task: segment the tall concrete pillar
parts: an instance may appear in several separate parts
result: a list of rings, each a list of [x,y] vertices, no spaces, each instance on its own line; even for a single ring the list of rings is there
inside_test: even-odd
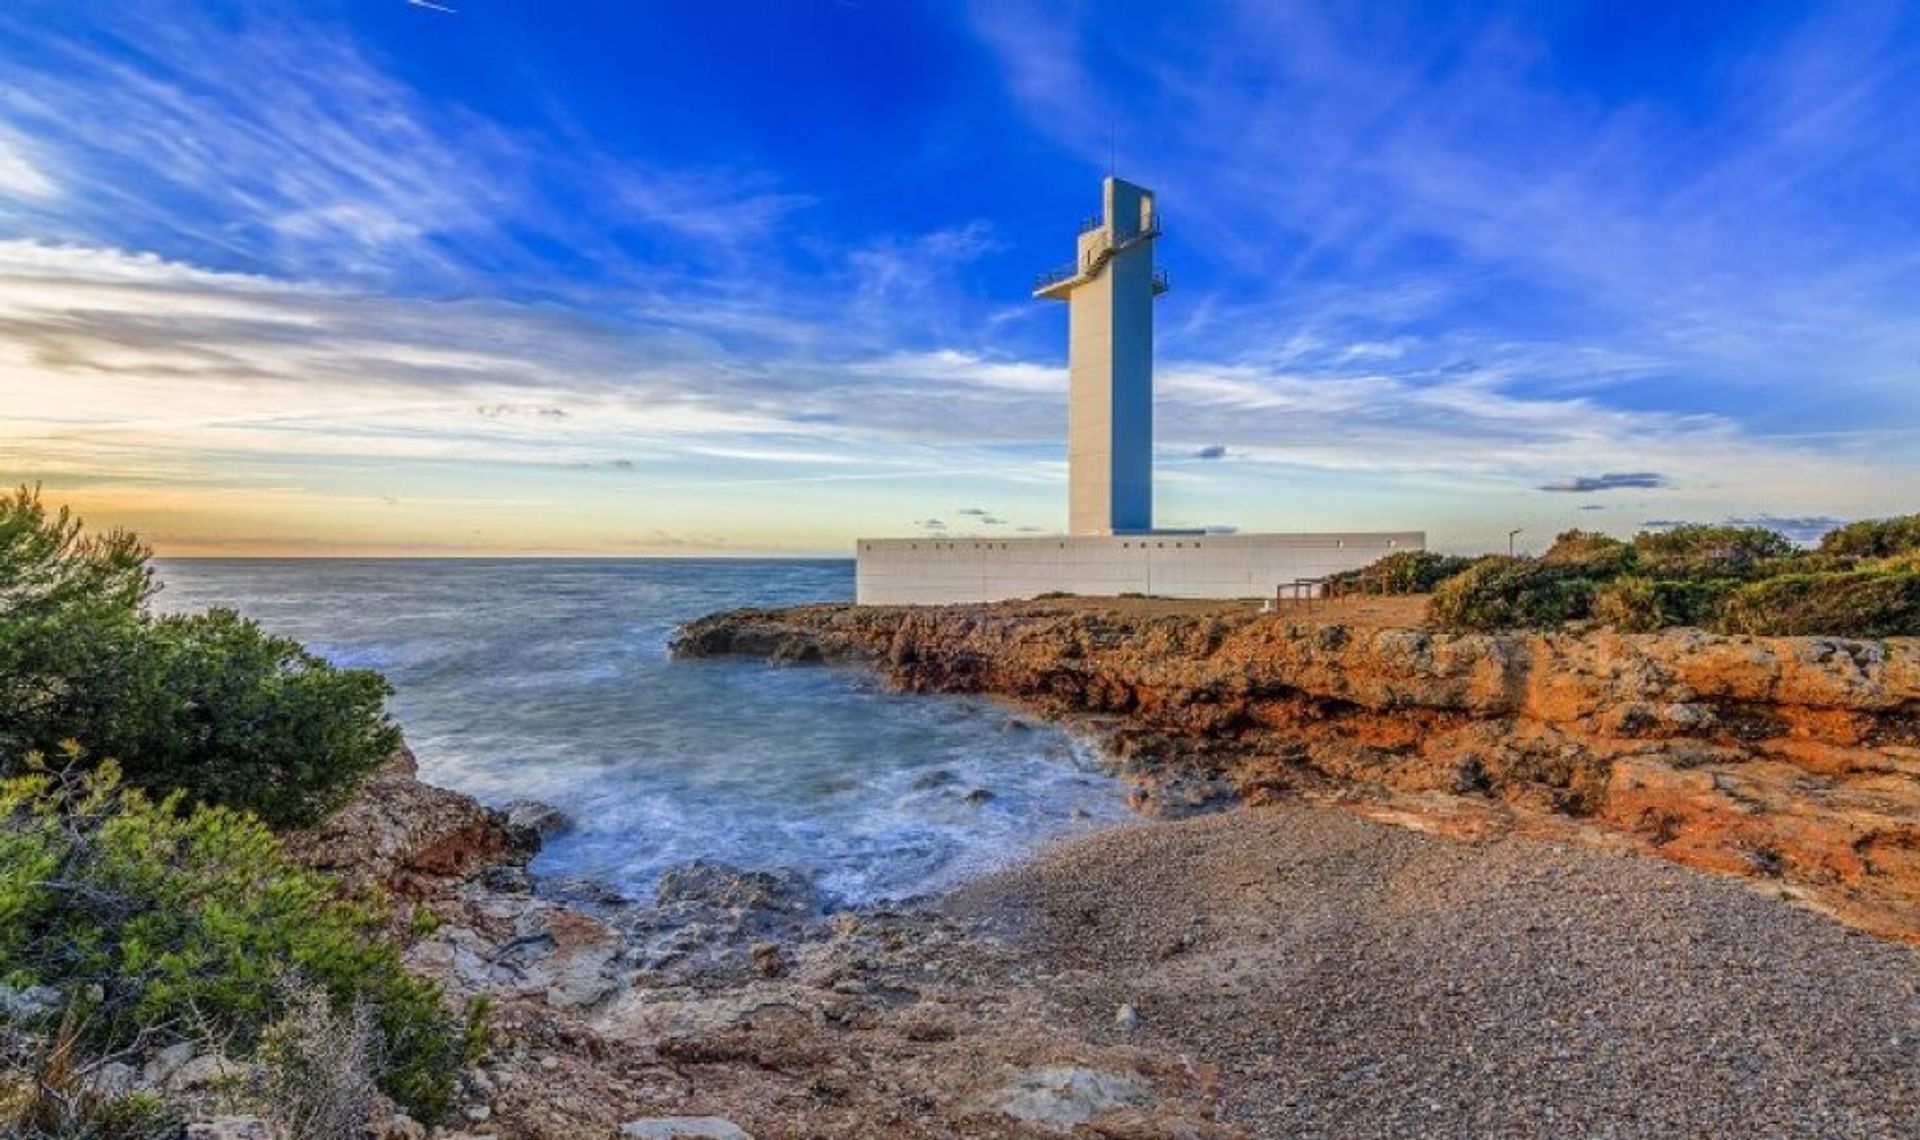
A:
[[[1075,535],[1106,535],[1152,529],[1152,299],[1167,289],[1165,278],[1154,271],[1152,244],[1161,231],[1151,191],[1111,176],[1103,184],[1103,215],[1082,226],[1075,265],[1043,277],[1035,296],[1069,301],[1069,532]]]

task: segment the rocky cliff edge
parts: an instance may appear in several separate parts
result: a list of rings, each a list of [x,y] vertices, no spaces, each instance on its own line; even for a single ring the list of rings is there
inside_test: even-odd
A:
[[[815,606],[718,614],[683,628],[673,650],[685,658],[747,653],[787,662],[842,661],[870,664],[903,690],[994,694],[1095,731],[1144,810],[1173,815],[1236,800],[1257,803],[1293,796],[1334,799],[1377,817],[1442,832],[1553,831],[1760,880],[1851,925],[1920,944],[1920,638],[1867,641],[1804,637],[1728,637],[1687,629],[1640,635],[1554,632],[1472,633],[1342,622],[1337,605],[1316,615],[1260,615],[1245,609],[1157,614],[1148,607],[1031,603],[946,607]]]

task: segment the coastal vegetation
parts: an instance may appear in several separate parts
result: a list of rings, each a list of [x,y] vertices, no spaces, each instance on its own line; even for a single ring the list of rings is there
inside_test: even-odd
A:
[[[32,489],[21,488],[0,502],[0,775],[15,774],[30,753],[53,754],[68,740],[79,745],[78,757],[117,760],[127,784],[161,796],[181,791],[184,801],[246,809],[275,827],[310,825],[330,813],[399,746],[399,732],[382,710],[388,684],[375,671],[335,669],[291,639],[273,636],[231,610],[163,616],[149,609],[157,588],[147,546],[127,532],[88,533],[68,509],[49,510]]]
[[[1587,622],[1634,633],[1688,625],[1719,632],[1761,635],[1820,635],[1870,638],[1920,634],[1920,515],[1857,522],[1829,533],[1815,549],[1801,550],[1780,533],[1762,527],[1694,525],[1644,531],[1626,542],[1594,531],[1568,530],[1540,557],[1490,555],[1471,560],[1422,552],[1399,552],[1334,579],[1333,590],[1343,593],[1432,594],[1429,613],[1436,625],[1469,630],[1552,628]]]
[[[447,1111],[455,1077],[481,1031],[448,1008],[439,986],[404,970],[392,908],[377,896],[351,897],[337,881],[297,865],[277,832],[324,818],[400,745],[382,707],[387,685],[373,672],[338,669],[230,611],[162,617],[148,607],[157,589],[146,546],[126,532],[90,533],[66,510],[48,510],[32,489],[0,500],[0,1074],[0,1131],[10,1136],[144,1136],[171,1119],[175,1086],[127,1077],[167,1048],[201,1061],[218,1083],[312,1120],[339,1120],[342,1102],[362,1113],[374,1087],[428,1122]]]

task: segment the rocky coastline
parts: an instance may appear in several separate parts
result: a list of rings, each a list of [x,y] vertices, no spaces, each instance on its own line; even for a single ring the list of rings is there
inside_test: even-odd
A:
[[[303,863],[392,898],[412,969],[441,982],[455,1002],[484,996],[492,1006],[493,1048],[462,1080],[455,1122],[429,1130],[385,1112],[373,1132],[384,1140],[524,1140],[583,1137],[993,1136],[1236,1137],[1246,1133],[1219,1123],[1211,1074],[1177,1054],[1062,1032],[1028,984],[1032,962],[992,928],[996,920],[929,907],[828,911],[815,887],[799,874],[695,862],[667,873],[653,899],[625,900],[583,884],[537,883],[527,869],[545,830],[564,825],[538,804],[499,810],[420,779],[412,755],[403,753],[364,787],[347,809],[290,844]]]
[[[682,629],[676,655],[752,654],[783,663],[857,662],[909,691],[992,693],[1095,734],[1137,790],[1145,822],[1081,839],[920,906],[831,912],[800,875],[694,863],[668,874],[653,899],[616,899],[586,884],[536,883],[527,863],[564,819],[533,804],[500,811],[423,781],[405,754],[366,785],[350,807],[293,844],[307,864],[393,897],[413,968],[493,1007],[493,1047],[462,1080],[454,1122],[429,1130],[397,1117],[376,1130],[390,1140],[577,1137],[1222,1137],[1414,1134],[1885,1135],[1920,1125],[1920,960],[1910,948],[1837,925],[1914,941],[1915,713],[1920,667],[1913,644],[1700,636],[1477,636],[1232,610],[1190,614],[1036,602],[1015,606],[892,610],[829,606],[719,614]]]
[[[1145,812],[1172,817],[1235,803],[1335,802],[1373,818],[1455,835],[1520,831],[1627,849],[1754,880],[1865,931],[1920,944],[1920,640],[1721,636],[1684,628],[1650,635],[1589,632],[1456,633],[1327,607],[1272,615],[1237,606],[1169,612],[1123,600],[900,608],[830,605],[720,613],[684,628],[673,651],[686,657],[744,653],[784,662],[844,661],[872,667],[904,691],[995,694],[1096,733]]]

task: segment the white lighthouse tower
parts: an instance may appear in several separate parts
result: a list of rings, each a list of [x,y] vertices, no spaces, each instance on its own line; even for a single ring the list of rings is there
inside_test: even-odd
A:
[[[1168,284],[1154,266],[1154,245],[1162,231],[1152,191],[1111,176],[1103,181],[1103,214],[1081,224],[1074,263],[1040,278],[1034,296],[1069,302],[1068,533],[1053,535],[1008,534],[999,519],[983,518],[978,533],[856,539],[856,600],[862,604],[953,604],[1065,594],[1094,596],[1139,595],[1188,598],[1272,598],[1280,589],[1311,593],[1327,575],[1363,566],[1390,552],[1424,548],[1422,532],[1243,533],[1227,528],[1159,530],[1153,526],[1153,306]]]
[[[1154,269],[1153,244],[1161,232],[1152,192],[1111,175],[1103,182],[1103,213],[1083,224],[1074,264],[1041,277],[1035,296],[1069,302],[1069,534],[1091,536],[1143,533],[1152,530],[1153,352],[1153,299],[1168,289],[1165,276]]]

